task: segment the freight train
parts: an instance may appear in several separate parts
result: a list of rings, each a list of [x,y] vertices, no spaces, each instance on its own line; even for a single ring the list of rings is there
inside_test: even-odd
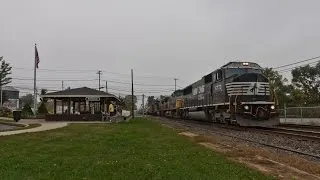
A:
[[[241,126],[261,126],[265,127],[277,125],[279,124],[279,115],[277,111],[277,107],[278,105],[275,93],[270,89],[268,79],[263,74],[263,69],[257,63],[249,62],[229,62],[220,68],[204,76],[199,80],[188,86],[182,89],[177,90],[170,96],[163,97],[150,105],[148,113],[153,115],[166,116],[171,116],[183,119],[188,119],[191,112],[197,112],[202,111],[205,115],[205,121],[233,124]]]

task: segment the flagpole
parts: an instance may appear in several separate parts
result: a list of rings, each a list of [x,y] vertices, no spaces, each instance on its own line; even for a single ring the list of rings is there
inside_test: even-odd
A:
[[[37,65],[36,50],[36,43],[35,45],[35,50],[34,65],[34,114],[36,117],[37,102],[37,96],[36,81],[36,71]]]

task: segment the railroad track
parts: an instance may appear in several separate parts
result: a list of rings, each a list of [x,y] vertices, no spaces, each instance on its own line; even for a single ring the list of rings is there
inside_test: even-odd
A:
[[[320,126],[305,125],[293,124],[281,124],[277,127],[290,128],[302,130],[319,131],[320,131]]]
[[[185,121],[193,121],[204,124],[211,125],[221,128],[230,129],[240,131],[261,131],[269,133],[274,133],[288,136],[292,136],[313,140],[320,141],[320,127],[304,126],[295,125],[291,126],[286,126],[288,125],[282,126],[282,125],[278,127],[272,128],[252,127],[242,127],[224,124],[210,122],[198,120],[188,119],[183,119],[168,117],[165,118],[172,119],[173,119]]]
[[[308,139],[320,141],[320,131],[312,131],[299,129],[285,128],[264,128],[263,131],[266,132],[275,133],[290,136],[292,136],[304,138],[308,138]]]
[[[234,130],[242,130],[247,132],[248,128],[242,129],[238,127],[226,126],[218,124],[218,126],[215,126],[215,123],[206,122],[190,120],[175,119],[166,117],[162,117],[159,119],[166,119],[174,122],[182,126],[195,128],[199,130],[206,131],[211,133],[242,140],[248,142],[272,148],[286,151],[318,159],[319,161],[320,157],[319,155],[318,155],[305,152],[289,148],[283,147],[254,140],[253,140],[239,136],[233,135],[227,134],[229,133],[215,131],[211,129],[210,130],[210,125],[220,128],[220,127],[229,129]],[[308,134],[313,133],[315,132],[309,132],[293,129],[279,128],[277,128],[273,129],[258,129],[263,131],[264,132],[276,133],[286,135],[297,136],[306,138],[310,138],[314,139],[313,135],[305,135]],[[316,139],[319,141],[320,137],[316,136]],[[250,128],[248,130],[253,130],[254,129]],[[258,132],[256,128],[254,131]],[[317,135],[319,133],[317,132],[316,132]]]

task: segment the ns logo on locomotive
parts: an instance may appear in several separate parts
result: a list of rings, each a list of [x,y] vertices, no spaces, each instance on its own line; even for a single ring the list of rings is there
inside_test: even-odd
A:
[[[277,112],[277,99],[275,93],[270,91],[268,79],[262,74],[262,69],[258,64],[250,62],[230,62],[209,74],[206,75],[196,82],[182,89],[175,91],[171,96],[161,99],[160,102],[153,104],[149,111],[150,114],[165,116],[172,116],[182,118],[189,118],[189,113],[192,112],[203,111],[206,116],[206,121],[225,123],[236,124],[242,126],[271,126],[279,124],[279,116]]]

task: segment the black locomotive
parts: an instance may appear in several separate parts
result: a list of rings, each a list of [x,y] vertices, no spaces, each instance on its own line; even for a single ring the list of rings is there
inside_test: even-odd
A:
[[[279,124],[279,117],[277,111],[277,100],[275,94],[270,90],[268,80],[262,73],[262,69],[258,64],[250,62],[230,62],[209,74],[206,75],[196,82],[183,89],[175,91],[171,96],[162,99],[151,107],[149,113],[160,115],[180,117],[181,118],[188,118],[190,112],[201,111],[205,112],[206,121],[235,124],[242,126],[271,126]]]

